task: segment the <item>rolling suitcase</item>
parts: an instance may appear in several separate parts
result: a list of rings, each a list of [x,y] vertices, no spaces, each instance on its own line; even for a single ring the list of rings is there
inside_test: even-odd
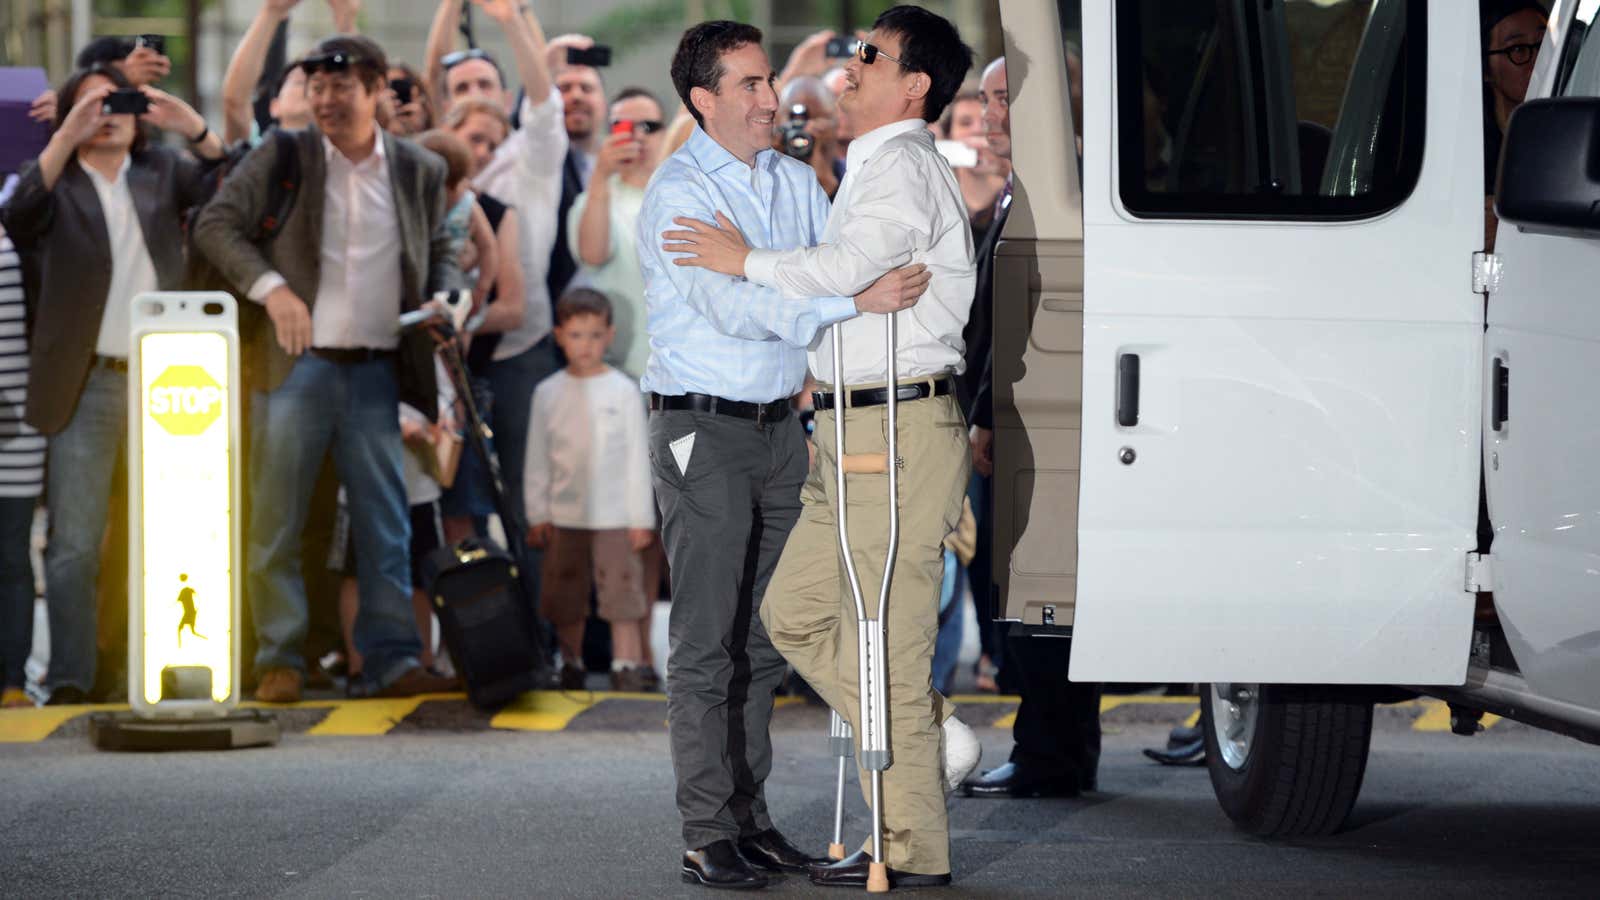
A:
[[[470,703],[482,709],[498,709],[525,691],[546,687],[551,683],[551,670],[537,610],[537,571],[526,563],[523,516],[506,493],[498,461],[487,445],[488,430],[474,402],[459,345],[449,324],[433,320],[427,322],[439,338],[439,355],[464,408],[469,452],[478,453],[487,461],[495,507],[510,547],[502,548],[487,537],[473,537],[435,551],[424,560],[423,579],[456,670],[466,683]]]
[[[429,555],[423,563],[423,577],[456,671],[466,683],[470,702],[478,708],[493,709],[504,705],[522,693],[540,687],[542,643],[538,638],[538,625],[520,586],[521,566],[507,551],[486,538],[468,538],[454,545],[440,548]]]

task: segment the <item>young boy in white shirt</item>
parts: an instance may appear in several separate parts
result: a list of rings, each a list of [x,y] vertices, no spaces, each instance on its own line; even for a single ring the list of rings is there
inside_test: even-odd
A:
[[[611,625],[613,646],[612,687],[618,690],[643,690],[647,683],[642,664],[647,658],[649,597],[643,582],[643,551],[652,543],[656,519],[647,450],[647,415],[638,384],[603,361],[615,335],[612,307],[603,293],[579,287],[566,292],[556,304],[554,337],[568,359],[566,368],[542,382],[533,395],[523,484],[530,546],[545,548],[541,591],[543,612],[556,629],[563,662],[561,679],[564,689],[583,686],[582,647],[590,588],[597,589],[599,616]]]

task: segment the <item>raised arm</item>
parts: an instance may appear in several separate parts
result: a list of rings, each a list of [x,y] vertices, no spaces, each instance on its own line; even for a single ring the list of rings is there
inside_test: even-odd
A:
[[[549,94],[553,83],[546,59],[546,40],[537,16],[532,12],[531,6],[525,6],[526,13],[519,12],[517,0],[473,0],[483,11],[497,22],[505,33],[512,50],[521,82],[527,97],[541,99]]]
[[[426,42],[422,75],[435,97],[444,98],[448,96],[444,88],[445,71],[442,62],[443,57],[450,52],[455,43],[455,36],[459,29],[461,17],[461,0],[440,0],[440,4],[432,21]]]
[[[265,0],[252,21],[228,65],[221,89],[224,124],[222,139],[227,145],[249,137],[253,118],[252,99],[255,88],[261,77],[269,49],[279,24],[286,21],[299,0]]]

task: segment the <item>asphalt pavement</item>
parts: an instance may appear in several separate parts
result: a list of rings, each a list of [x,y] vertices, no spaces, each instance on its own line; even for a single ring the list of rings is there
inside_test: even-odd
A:
[[[680,845],[662,703],[641,700],[596,706],[552,732],[485,728],[457,699],[426,704],[381,737],[308,733],[317,716],[287,711],[288,732],[277,747],[244,751],[145,755],[98,753],[73,721],[35,742],[0,744],[0,894],[18,897],[705,897],[678,879]],[[1593,896],[1600,892],[1600,749],[1503,721],[1473,739],[1414,729],[1417,711],[1381,712],[1366,783],[1349,830],[1333,838],[1273,843],[1234,831],[1213,801],[1205,769],[1157,767],[1139,754],[1193,709],[1181,703],[1127,704],[1108,712],[1099,792],[1070,800],[951,800],[954,887],[915,893],[950,897]],[[823,712],[796,704],[780,709],[775,730],[777,757],[768,792],[780,828],[804,847],[824,848],[831,828],[832,780]],[[985,765],[1003,762],[1011,741],[1003,705],[968,706],[985,746]],[[865,836],[864,805],[852,784],[850,840]],[[830,893],[790,877],[767,893]]]

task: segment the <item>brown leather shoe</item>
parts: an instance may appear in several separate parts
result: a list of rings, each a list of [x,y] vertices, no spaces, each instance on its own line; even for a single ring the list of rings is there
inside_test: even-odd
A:
[[[373,696],[383,698],[408,697],[430,693],[440,693],[454,691],[461,687],[458,679],[431,673],[420,665],[408,670],[389,684],[378,691]]]
[[[265,703],[298,703],[302,698],[303,675],[296,669],[284,667],[270,669],[262,674],[255,693],[256,700]]]

